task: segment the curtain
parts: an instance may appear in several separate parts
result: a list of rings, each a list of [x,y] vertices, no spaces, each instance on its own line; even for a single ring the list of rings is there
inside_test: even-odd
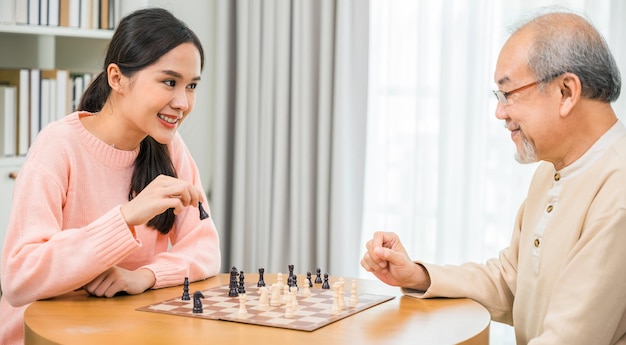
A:
[[[378,230],[394,231],[399,234],[412,258],[442,264],[457,264],[468,261],[482,262],[492,257],[509,244],[516,212],[525,195],[536,164],[520,165],[513,158],[515,147],[501,121],[495,118],[496,99],[490,90],[497,88],[492,79],[499,50],[509,35],[509,27],[542,6],[564,6],[580,13],[590,19],[606,38],[622,71],[626,71],[626,24],[626,2],[614,0],[543,1],[533,0],[504,1],[492,0],[467,1],[459,0],[427,1],[417,0],[371,0],[370,39],[370,80],[364,217],[361,247]],[[509,327],[493,323],[492,344],[515,344],[514,337]],[[623,97],[613,105],[623,122],[626,115],[626,102]],[[361,269],[361,277],[372,278],[370,274]]]
[[[332,275],[356,276],[359,267],[365,151],[368,69],[368,2],[356,0],[291,1],[287,0],[216,0],[212,92],[215,145],[210,192],[212,215],[221,236],[223,254],[222,270],[226,272],[232,265],[247,272],[263,268],[268,272],[285,272],[292,263],[297,273],[319,269]]]

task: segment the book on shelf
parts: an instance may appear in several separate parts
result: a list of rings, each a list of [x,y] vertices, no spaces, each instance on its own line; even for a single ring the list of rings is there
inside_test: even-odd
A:
[[[53,103],[50,109],[51,116],[49,120],[54,121],[63,117],[69,113],[71,109],[72,98],[70,80],[70,74],[68,70],[62,69],[41,69],[41,79],[52,80],[51,91],[53,99],[51,101]],[[43,123],[41,127],[43,129]]]
[[[81,99],[82,95],[91,81],[94,76],[90,73],[82,73],[78,74],[71,74],[72,84],[72,98],[71,111],[76,111]]]
[[[47,20],[49,26],[59,26],[60,22],[60,0],[48,0],[48,12],[47,16],[48,16]],[[46,1],[42,0],[42,3]]]
[[[0,85],[0,119],[1,133],[3,134],[3,138],[0,142],[1,148],[0,153],[5,157],[15,156],[17,152],[16,145],[17,140],[15,135],[17,130],[17,87],[10,85]]]
[[[40,129],[41,105],[41,71],[38,69],[31,69],[30,74],[30,110],[29,125],[30,132],[29,137],[30,139],[29,144],[32,144],[36,138]]]
[[[19,24],[71,27],[86,29],[100,29],[113,30],[123,16],[145,5],[143,1],[137,0],[0,0],[0,24]]]
[[[28,24],[28,1],[30,0],[15,0],[15,23],[18,24],[23,25]]]
[[[66,69],[22,69],[0,68],[0,85],[14,86],[16,90],[16,100],[14,105],[16,110],[15,121],[15,129],[12,135],[15,142],[14,155],[24,156],[41,129],[51,122],[61,119],[75,110],[85,89],[91,81],[93,75],[89,73],[71,73]],[[0,156],[4,154],[0,151]]]
[[[14,24],[15,22],[15,0],[4,0],[0,1],[0,24]]]
[[[31,25],[39,25],[40,23],[40,1],[38,0],[28,0],[28,24]]]
[[[30,102],[30,69],[0,69],[0,84],[5,84],[15,86],[17,89],[17,127],[17,151],[19,155],[25,155],[29,146],[29,142]]]
[[[49,13],[48,2],[47,0],[42,0],[44,1],[40,1],[39,8],[39,25],[48,25],[48,17]]]

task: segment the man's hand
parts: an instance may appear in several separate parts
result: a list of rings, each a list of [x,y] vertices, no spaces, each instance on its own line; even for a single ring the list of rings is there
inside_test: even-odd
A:
[[[413,262],[403,246],[397,234],[389,232],[376,232],[371,240],[366,243],[366,247],[367,251],[364,255],[361,261],[361,266],[367,271],[372,273],[383,282],[390,285],[411,288],[424,291],[430,286],[430,278],[426,269],[422,266]]]

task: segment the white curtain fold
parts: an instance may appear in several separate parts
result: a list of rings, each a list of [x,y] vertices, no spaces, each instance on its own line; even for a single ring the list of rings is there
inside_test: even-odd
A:
[[[299,272],[314,271],[317,267],[332,274],[357,275],[361,250],[359,246],[362,210],[367,90],[368,1],[349,0],[297,1],[282,0],[246,1],[216,0],[214,83],[215,135],[216,145],[210,194],[213,218],[221,234],[224,272],[233,266],[250,272],[262,267],[269,272],[286,272],[287,265],[294,264]]]

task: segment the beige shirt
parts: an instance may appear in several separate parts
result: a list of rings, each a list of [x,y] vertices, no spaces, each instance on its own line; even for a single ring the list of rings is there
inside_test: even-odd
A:
[[[514,325],[518,344],[626,344],[626,128],[619,122],[606,133],[577,162],[557,172],[551,163],[543,162],[538,166],[526,199],[519,209],[510,246],[500,252],[499,258],[490,260],[484,265],[472,263],[456,266],[435,265],[422,263],[428,270],[432,283],[426,292],[402,289],[408,295],[422,298],[437,297],[468,297],[481,303],[490,311],[493,320]]]

